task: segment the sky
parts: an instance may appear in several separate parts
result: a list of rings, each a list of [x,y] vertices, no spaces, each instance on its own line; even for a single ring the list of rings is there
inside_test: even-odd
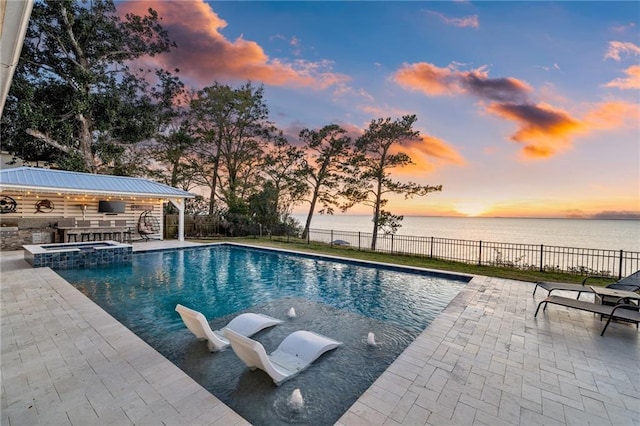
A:
[[[162,24],[178,47],[169,53],[145,60],[151,65],[180,70],[179,75],[187,86],[196,90],[218,82],[236,87],[249,81],[262,86],[271,119],[293,142],[302,128],[318,129],[334,122],[356,137],[375,119],[415,114],[420,138],[401,147],[416,164],[392,171],[394,179],[444,187],[442,191],[417,198],[391,197],[387,209],[396,214],[470,216],[529,217],[640,217],[640,2],[409,1],[295,2],[275,1],[256,2],[187,0],[179,1],[118,1],[118,12],[144,13],[151,6],[162,18]],[[370,207],[360,206],[351,213],[369,213]]]

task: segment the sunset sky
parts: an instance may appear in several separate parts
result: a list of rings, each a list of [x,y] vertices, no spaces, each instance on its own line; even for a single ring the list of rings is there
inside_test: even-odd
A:
[[[182,81],[195,90],[217,81],[235,86],[249,81],[263,85],[271,119],[294,141],[302,128],[317,128],[336,122],[357,136],[372,119],[417,114],[421,141],[403,147],[416,164],[393,174],[400,180],[443,186],[443,192],[412,200],[393,198],[387,209],[400,214],[554,217],[586,217],[640,212],[640,2],[389,2],[213,2],[191,1],[118,1],[118,11],[144,13],[149,6],[158,11],[169,34],[179,47],[170,53],[150,59],[149,63],[170,69],[179,68]],[[368,213],[370,209],[361,207],[352,213]]]

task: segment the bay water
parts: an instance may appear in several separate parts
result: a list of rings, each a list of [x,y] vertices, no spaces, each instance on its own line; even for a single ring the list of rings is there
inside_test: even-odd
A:
[[[419,236],[492,242],[528,244],[596,249],[619,250],[640,252],[640,220],[568,219],[520,218],[441,217],[423,216],[405,216],[396,235]],[[312,218],[311,229],[372,233],[372,215],[353,215],[347,214],[321,215],[317,214]],[[306,214],[294,214],[293,216],[303,227],[306,220]]]

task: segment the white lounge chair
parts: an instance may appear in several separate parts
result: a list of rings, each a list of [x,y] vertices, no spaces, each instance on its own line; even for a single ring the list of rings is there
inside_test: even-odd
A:
[[[294,332],[287,336],[273,353],[268,356],[261,343],[240,334],[231,329],[227,328],[225,334],[231,344],[233,350],[240,359],[252,370],[258,368],[269,374],[277,386],[296,375],[305,369],[325,352],[334,349],[343,343],[313,332],[303,330]]]
[[[245,336],[251,336],[264,329],[282,323],[281,320],[263,314],[251,313],[244,313],[239,315],[233,319],[223,328],[215,331],[211,330],[210,326],[204,315],[199,312],[178,304],[175,309],[180,315],[187,328],[200,340],[207,340],[208,349],[212,352],[220,351],[229,346],[229,342],[224,336],[224,330],[231,329],[239,334]]]

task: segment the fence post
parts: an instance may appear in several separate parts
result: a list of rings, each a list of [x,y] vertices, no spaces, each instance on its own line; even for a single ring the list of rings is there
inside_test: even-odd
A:
[[[360,252],[361,248],[361,233],[359,230],[358,235],[358,249]]]
[[[391,253],[395,252],[394,251],[394,234],[391,234]]]
[[[333,240],[334,242],[333,234],[333,230],[330,230],[330,246],[333,247]]]
[[[307,243],[309,246],[310,242],[310,237],[311,229],[309,229],[309,231],[307,233]]]
[[[482,241],[479,241],[479,259],[478,265],[482,266]]]
[[[433,252],[434,240],[434,236],[430,237],[430,256],[428,257],[433,258]]]
[[[544,256],[544,246],[542,243],[540,246],[540,272],[544,272],[543,258]]]
[[[623,275],[622,273],[623,261],[623,250],[620,250],[619,267],[618,280],[622,279]]]

